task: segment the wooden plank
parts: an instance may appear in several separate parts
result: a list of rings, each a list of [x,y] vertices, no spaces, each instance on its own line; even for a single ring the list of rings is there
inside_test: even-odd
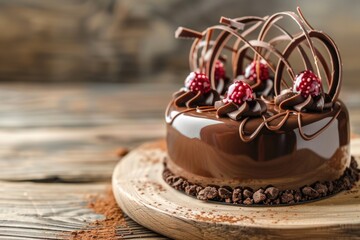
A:
[[[36,85],[13,85],[9,84],[0,89],[0,136],[0,168],[2,172],[0,180],[19,181],[27,180],[76,182],[109,180],[115,165],[119,159],[116,155],[117,148],[121,146],[132,147],[142,142],[164,136],[163,109],[167,100],[163,96],[168,87],[149,87],[150,91],[136,86],[114,85],[59,86],[55,85],[48,86]],[[129,103],[128,107],[123,103]]]
[[[77,182],[110,180],[112,172],[119,159],[117,155],[117,150],[119,146],[132,147],[146,140],[159,138],[164,135],[164,125],[161,123],[148,123],[138,124],[130,123],[127,125],[120,125],[88,128],[30,129],[26,129],[19,131],[0,131],[1,138],[0,141],[0,170],[1,168],[0,180],[19,181],[27,180],[46,181],[56,181]]]
[[[0,182],[0,239],[68,239],[72,236],[70,232],[93,228],[97,225],[88,225],[104,217],[87,208],[88,196],[94,194],[103,194],[109,183],[113,169],[119,158],[116,153],[119,146],[131,147],[145,140],[161,137],[164,133],[162,115],[146,121],[131,120],[137,114],[127,114],[132,111],[110,103],[131,99],[133,91],[127,92],[132,87],[126,88],[119,86],[54,87],[11,85],[0,89],[0,113],[3,117],[0,124],[0,158],[1,180],[16,181],[23,181],[27,180],[53,182],[49,184],[20,182],[16,183]],[[163,239],[162,237],[142,227],[126,217],[127,227],[119,226],[116,231],[119,238],[130,239],[138,238],[149,239]],[[139,105],[136,109],[144,110],[145,115],[150,111],[155,110],[148,104]],[[104,183],[82,184],[74,184],[73,182],[89,182],[87,181],[100,182]],[[72,182],[71,184],[63,184],[53,183],[60,181]],[[145,94],[145,99],[151,97],[152,93]],[[97,102],[96,106],[91,106],[90,101]],[[68,101],[65,105],[63,99]],[[155,101],[157,108],[159,103]],[[135,98],[140,96],[135,94]]]
[[[69,239],[73,231],[78,231],[96,227],[96,225],[89,225],[90,223],[104,219],[104,216],[96,213],[91,209],[87,207],[89,202],[93,196],[104,196],[111,183],[85,184],[59,184],[21,183],[12,183],[0,182],[0,239]],[[125,224],[119,225],[116,229],[117,236],[122,239],[133,239],[137,238],[148,239],[165,239],[159,235],[142,227],[127,217],[125,215],[124,220]],[[97,239],[103,239],[100,233]]]

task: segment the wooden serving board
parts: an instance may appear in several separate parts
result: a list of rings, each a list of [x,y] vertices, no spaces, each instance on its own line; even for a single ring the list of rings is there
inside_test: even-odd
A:
[[[209,203],[192,198],[168,186],[162,178],[163,164],[163,158],[167,155],[164,140],[143,145],[133,151],[118,164],[114,171],[112,180],[115,197],[122,210],[134,220],[144,226],[166,236],[177,239],[249,239],[310,238],[329,238],[339,237],[349,239],[358,239],[360,235],[360,183],[350,190],[320,201],[290,206],[272,207],[248,207]],[[360,154],[360,139],[352,141],[352,153],[359,157]]]

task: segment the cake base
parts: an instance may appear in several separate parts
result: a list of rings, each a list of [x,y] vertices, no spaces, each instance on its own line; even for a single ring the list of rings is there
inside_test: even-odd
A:
[[[358,180],[359,181],[360,170],[354,157],[352,155],[350,167],[346,169],[342,176],[332,181],[321,182],[317,181],[310,185],[295,189],[286,189],[280,190],[279,188],[269,185],[265,188],[259,188],[255,190],[248,186],[239,186],[234,189],[228,186],[211,185],[201,186],[191,182],[181,176],[175,174],[164,165],[163,177],[164,181],[177,190],[190,196],[201,200],[219,203],[223,203],[237,205],[250,206],[258,205],[256,206],[270,205],[274,206],[300,204],[323,199],[331,196],[345,190],[351,190]]]
[[[262,207],[245,207],[241,206],[209,203],[192,198],[174,189],[163,180],[162,175],[164,169],[163,162],[166,155],[165,141],[149,143],[139,147],[124,157],[114,170],[113,179],[113,189],[116,200],[124,212],[141,225],[166,236],[177,239],[237,239],[242,238],[267,239],[317,237],[315,238],[336,237],[357,238],[360,234],[360,186],[359,182],[351,190],[342,192],[332,197],[311,203],[279,207],[268,206]],[[352,140],[351,149],[360,149],[360,140]],[[360,154],[353,151],[355,157]]]

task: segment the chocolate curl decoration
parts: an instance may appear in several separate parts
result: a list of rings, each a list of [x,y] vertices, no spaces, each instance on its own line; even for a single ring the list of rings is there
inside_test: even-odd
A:
[[[310,50],[318,75],[321,79],[319,68],[320,63],[325,71],[325,77],[326,81],[323,81],[323,85],[327,84],[328,86],[327,94],[333,103],[337,100],[341,86],[342,76],[342,67],[340,55],[337,47],[333,40],[327,35],[321,31],[314,30],[306,20],[299,9],[298,10],[300,17],[292,12],[286,12],[275,14],[272,17],[268,22],[268,26],[275,23],[275,17],[280,15],[290,17],[302,29],[302,33],[294,37],[286,47],[284,51],[282,52],[283,58],[288,59],[296,49],[298,49],[301,44],[305,44]],[[274,86],[275,94],[281,94],[281,84],[283,83],[282,76],[285,66],[283,61],[279,61],[276,70],[274,78]],[[313,42],[315,39],[324,46],[330,58],[326,62],[324,57],[314,45]],[[266,33],[267,29],[262,32]],[[308,66],[306,69],[311,70]],[[286,67],[289,70],[287,66]]]
[[[246,101],[240,105],[240,106],[232,102],[225,103],[223,100],[215,102],[215,107],[217,110],[217,117],[228,117],[232,119],[237,121],[247,117],[258,117],[265,113],[268,110],[264,101],[260,99],[255,99],[250,101]]]
[[[232,19],[228,18],[222,16],[220,19],[220,23],[222,23],[223,24],[239,30],[243,30],[245,26],[246,25],[240,22],[238,22]]]
[[[300,112],[303,111],[317,112],[321,112],[332,108],[333,104],[329,95],[325,93],[322,93],[318,96],[314,97],[310,95],[306,98],[299,93],[295,93],[290,89],[286,89],[281,92],[281,94],[275,97],[275,104],[282,110],[291,110],[293,109]]]
[[[191,91],[186,88],[181,88],[178,92],[174,93],[173,97],[175,105],[179,107],[183,107],[194,108],[200,106],[213,106],[215,102],[219,100],[220,96],[216,90],[211,89],[209,92],[205,93],[201,93],[200,91],[196,92]]]
[[[175,32],[175,38],[185,38],[196,39],[194,38],[201,39],[202,37],[202,33],[196,31],[188,28],[182,27],[178,27],[176,31]]]

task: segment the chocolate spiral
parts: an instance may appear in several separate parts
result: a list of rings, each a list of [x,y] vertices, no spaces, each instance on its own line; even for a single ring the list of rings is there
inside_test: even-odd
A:
[[[201,93],[200,91],[196,92],[191,91],[186,88],[182,88],[182,89],[174,94],[173,97],[175,105],[179,107],[184,107],[193,108],[199,106],[213,106],[215,102],[219,100],[221,98],[220,97],[219,93],[215,90],[211,89],[209,92],[205,93]]]
[[[279,95],[275,97],[275,104],[282,110],[289,110],[293,109],[300,112],[302,111],[306,111],[321,112],[325,110],[330,109],[333,105],[332,101],[328,94],[324,93],[319,94],[319,95],[314,97],[310,95],[306,98],[299,93],[295,93],[290,89],[285,89]]]
[[[250,101],[246,101],[242,104],[240,106],[232,102],[225,103],[223,100],[215,102],[215,107],[218,111],[216,113],[218,117],[226,117],[226,116],[232,119],[237,121],[243,118],[248,117],[258,117],[260,116],[268,110],[264,101],[260,99],[255,99]]]
[[[204,95],[186,91],[180,91],[176,94],[175,105],[180,106],[213,106],[214,102],[216,114],[220,117],[228,117],[235,120],[242,120],[239,128],[240,138],[245,142],[253,140],[263,127],[271,131],[278,131],[290,116],[296,115],[298,119],[298,125],[301,136],[307,140],[314,138],[328,127],[337,115],[327,124],[314,134],[308,136],[302,130],[302,123],[301,119],[303,114],[320,112],[330,109],[336,110],[338,104],[337,100],[341,86],[342,76],[342,65],[340,56],[337,46],[331,38],[321,31],[316,30],[307,22],[298,8],[298,14],[291,12],[280,12],[267,17],[246,17],[231,19],[223,17],[220,21],[223,25],[210,26],[205,31],[199,32],[183,28],[178,29],[176,36],[195,39],[189,54],[190,69],[201,69],[209,78],[212,88],[218,90],[218,95],[208,93]],[[276,113],[266,112],[266,105],[264,101],[258,99],[247,102],[239,106],[231,102],[220,101],[219,94],[225,94],[226,82],[215,82],[215,63],[222,55],[224,49],[230,50],[232,54],[230,60],[232,64],[233,78],[241,77],[246,62],[264,60],[274,75],[274,79],[262,81],[249,82],[244,79],[240,79],[249,84],[258,98],[270,95],[275,95],[275,99],[269,99],[268,104],[276,104],[280,110]],[[292,56],[297,53],[303,62],[301,71],[308,70],[316,72],[318,77],[323,80],[322,85],[326,91],[316,96],[304,97],[287,89],[291,88],[292,82],[289,83],[283,75],[288,74],[288,79],[294,80],[297,72],[293,67]],[[299,26],[300,32],[293,34],[284,27],[280,26],[277,21],[286,17]],[[251,121],[253,116],[261,116],[263,119],[255,131],[249,135],[245,130],[247,121]],[[253,40],[248,37],[258,33],[258,37]],[[269,34],[273,28],[279,35]],[[280,124],[270,125],[274,120],[278,120]],[[323,70],[325,76],[321,77],[319,68]],[[182,111],[195,111],[195,109],[186,109]],[[319,48],[315,43],[321,44]],[[327,51],[319,51],[323,48]],[[336,114],[340,114],[339,109]]]

